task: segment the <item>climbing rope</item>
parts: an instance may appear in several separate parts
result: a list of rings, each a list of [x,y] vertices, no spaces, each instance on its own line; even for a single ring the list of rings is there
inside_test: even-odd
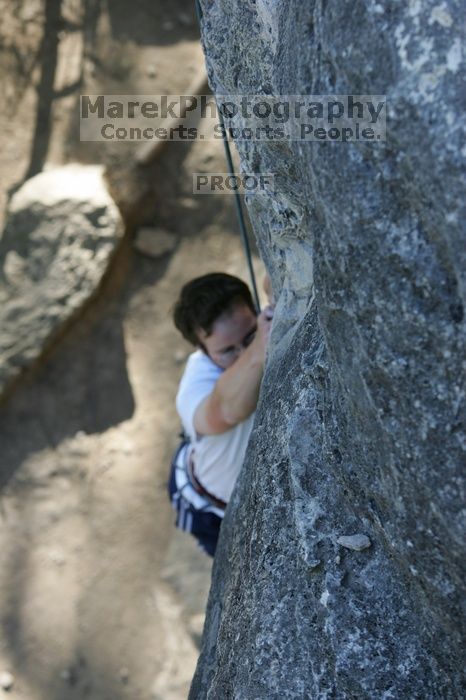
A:
[[[252,260],[252,254],[245,221],[241,197],[237,189],[235,191],[235,205],[239,226],[241,238],[250,275],[253,297],[257,312],[260,313],[260,304],[255,275]],[[230,146],[228,136],[224,124],[223,116],[217,105],[219,120],[221,126],[224,146],[228,170],[230,176],[235,178],[236,181]],[[202,17],[202,10],[199,0],[195,0],[196,11],[200,30]]]

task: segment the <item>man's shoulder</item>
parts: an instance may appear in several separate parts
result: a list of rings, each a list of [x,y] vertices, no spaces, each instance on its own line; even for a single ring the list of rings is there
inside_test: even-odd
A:
[[[212,392],[215,386],[216,382],[222,371],[203,351],[197,350],[190,355],[180,382],[176,398],[176,404],[178,412],[182,420],[185,429],[191,437],[195,435],[193,423],[194,411],[202,400]]]
[[[202,373],[216,376],[221,374],[223,370],[214,363],[202,350],[199,349],[189,355],[186,365],[184,374],[196,374],[200,372]]]
[[[178,396],[183,395],[192,391],[196,392],[200,389],[204,392],[206,387],[214,385],[223,370],[216,365],[202,350],[197,350],[191,353],[187,361],[179,386]]]

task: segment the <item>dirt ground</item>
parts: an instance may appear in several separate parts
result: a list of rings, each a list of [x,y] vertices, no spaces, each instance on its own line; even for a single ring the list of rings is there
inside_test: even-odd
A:
[[[15,685],[0,696],[23,700],[177,700],[186,698],[196,660],[210,578],[210,562],[186,535],[175,530],[165,487],[170,456],[177,440],[178,422],[174,407],[175,390],[189,349],[173,329],[169,311],[183,281],[216,268],[247,277],[231,197],[192,196],[191,173],[197,170],[225,171],[222,143],[169,144],[158,161],[143,170],[134,164],[135,144],[108,145],[80,143],[76,115],[79,94],[111,93],[172,94],[185,89],[202,63],[192,3],[179,0],[110,1],[2,0],[0,71],[8,98],[0,116],[0,202],[2,218],[9,193],[26,177],[46,166],[74,160],[107,164],[114,193],[128,221],[128,232],[98,297],[34,371],[22,381],[0,409],[0,673],[12,673]],[[155,261],[134,251],[131,237],[141,223],[163,227],[177,237],[176,251]]]

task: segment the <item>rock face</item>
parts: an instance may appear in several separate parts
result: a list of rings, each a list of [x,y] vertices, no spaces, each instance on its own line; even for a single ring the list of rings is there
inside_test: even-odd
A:
[[[464,698],[462,669],[464,580],[465,358],[465,180],[464,113],[465,107],[463,10],[454,0],[400,3],[293,0],[203,0],[202,32],[211,86],[218,95],[387,94],[388,109],[387,141],[376,143],[237,142],[244,172],[275,173],[275,191],[250,197],[249,209],[261,252],[271,274],[277,302],[271,350],[247,459],[227,514],[215,564],[202,651],[190,696],[191,700],[299,698]]]
[[[123,231],[123,226],[117,207],[106,190],[102,167],[71,164],[64,167],[48,170],[28,180],[14,195],[10,204],[6,226],[0,241],[0,393],[18,374],[41,354],[44,346],[66,321],[78,311],[97,289]]]

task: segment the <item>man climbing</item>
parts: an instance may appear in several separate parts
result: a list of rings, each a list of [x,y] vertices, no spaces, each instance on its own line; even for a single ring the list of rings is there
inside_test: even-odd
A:
[[[177,525],[193,534],[207,553],[213,556],[224,512],[243,462],[256,408],[263,371],[273,312],[270,306],[257,315],[249,288],[239,278],[223,273],[212,273],[192,280],[183,287],[174,309],[174,323],[183,336],[198,349],[190,355],[181,380],[176,400],[176,406],[182,422],[185,437],[173,461],[170,483],[170,494],[177,513]]]

